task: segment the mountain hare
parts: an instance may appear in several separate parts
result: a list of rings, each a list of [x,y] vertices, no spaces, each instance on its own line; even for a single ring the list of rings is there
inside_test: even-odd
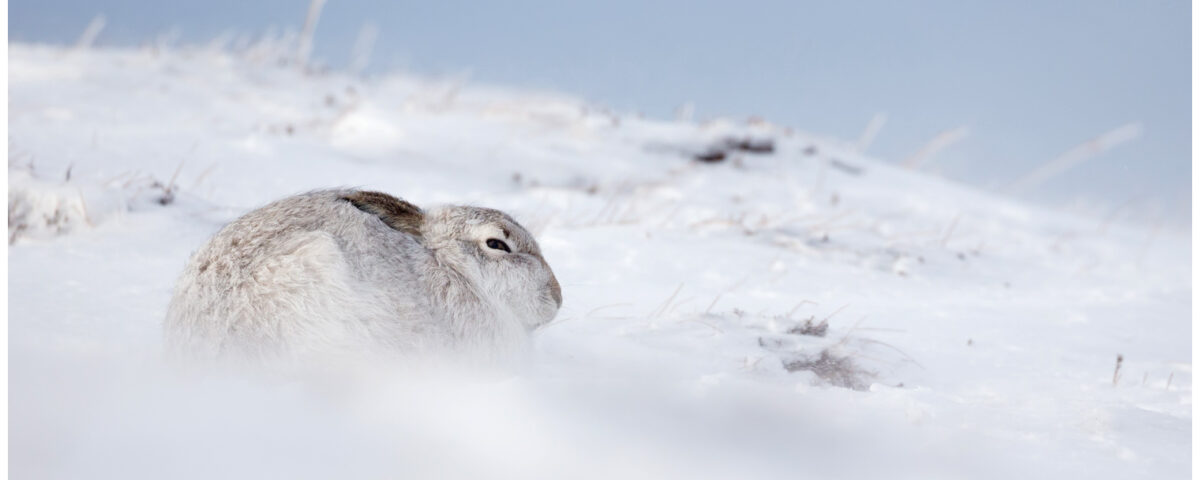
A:
[[[490,357],[520,350],[532,330],[552,320],[562,302],[560,287],[532,235],[503,211],[465,206],[448,206],[425,211],[405,201],[380,192],[325,189],[283,199],[251,212],[226,226],[192,256],[177,285],[164,325],[166,341],[172,353],[204,358],[296,359],[327,353],[452,351],[484,352]]]

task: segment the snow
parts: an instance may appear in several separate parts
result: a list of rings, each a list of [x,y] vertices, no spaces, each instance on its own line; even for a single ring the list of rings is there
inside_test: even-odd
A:
[[[9,268],[11,473],[18,478],[457,478],[1183,478],[1191,471],[1191,252],[1188,232],[1053,212],[856,155],[853,145],[761,121],[665,122],[620,114],[569,96],[398,74],[369,78],[299,68],[261,50],[223,51],[209,48],[77,49],[15,44],[10,47]],[[425,372],[385,365],[299,378],[185,374],[162,364],[160,326],[173,284],[189,254],[229,220],[283,195],[332,186],[360,186],[397,194],[417,204],[470,203],[507,210],[534,232],[563,287],[564,305],[555,322],[538,332],[525,368],[501,377]],[[731,152],[724,162],[700,163],[690,157],[730,138],[774,141],[774,153]],[[788,332],[809,320],[829,323],[824,337]]]

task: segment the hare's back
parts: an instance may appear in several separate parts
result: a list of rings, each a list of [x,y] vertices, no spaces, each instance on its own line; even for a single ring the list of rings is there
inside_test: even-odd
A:
[[[356,209],[340,201],[336,191],[325,191],[288,198],[255,210],[226,226],[194,255],[179,283],[167,317],[167,334],[170,341],[219,351],[231,348],[253,351],[313,349],[326,350],[338,344],[350,344],[356,337],[365,337],[372,318],[386,316],[386,312],[363,287],[359,278],[354,244],[367,235]]]

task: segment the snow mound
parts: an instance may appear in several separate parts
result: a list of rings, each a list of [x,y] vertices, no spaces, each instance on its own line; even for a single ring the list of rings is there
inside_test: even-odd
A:
[[[89,216],[86,202],[81,191],[74,187],[35,180],[29,172],[22,170],[9,170],[9,211],[8,215],[9,243],[15,243],[18,239],[30,237],[39,238],[51,237],[94,225],[94,221]]]

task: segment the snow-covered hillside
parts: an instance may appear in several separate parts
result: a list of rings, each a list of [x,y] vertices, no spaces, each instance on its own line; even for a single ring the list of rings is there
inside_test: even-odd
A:
[[[10,457],[13,478],[1185,478],[1190,470],[1191,393],[1190,248],[1187,234],[1049,212],[864,158],[847,145],[762,121],[661,122],[620,114],[570,97],[402,75],[368,79],[296,68],[265,49],[86,50],[14,45],[10,47],[9,215]],[[228,221],[275,198],[330,186],[360,186],[390,192],[418,204],[471,203],[507,210],[536,234],[564,289],[559,319],[538,333],[528,366],[509,378],[458,379],[397,373],[388,368],[301,380],[185,376],[161,364],[160,324],[175,280],[190,253]]]

